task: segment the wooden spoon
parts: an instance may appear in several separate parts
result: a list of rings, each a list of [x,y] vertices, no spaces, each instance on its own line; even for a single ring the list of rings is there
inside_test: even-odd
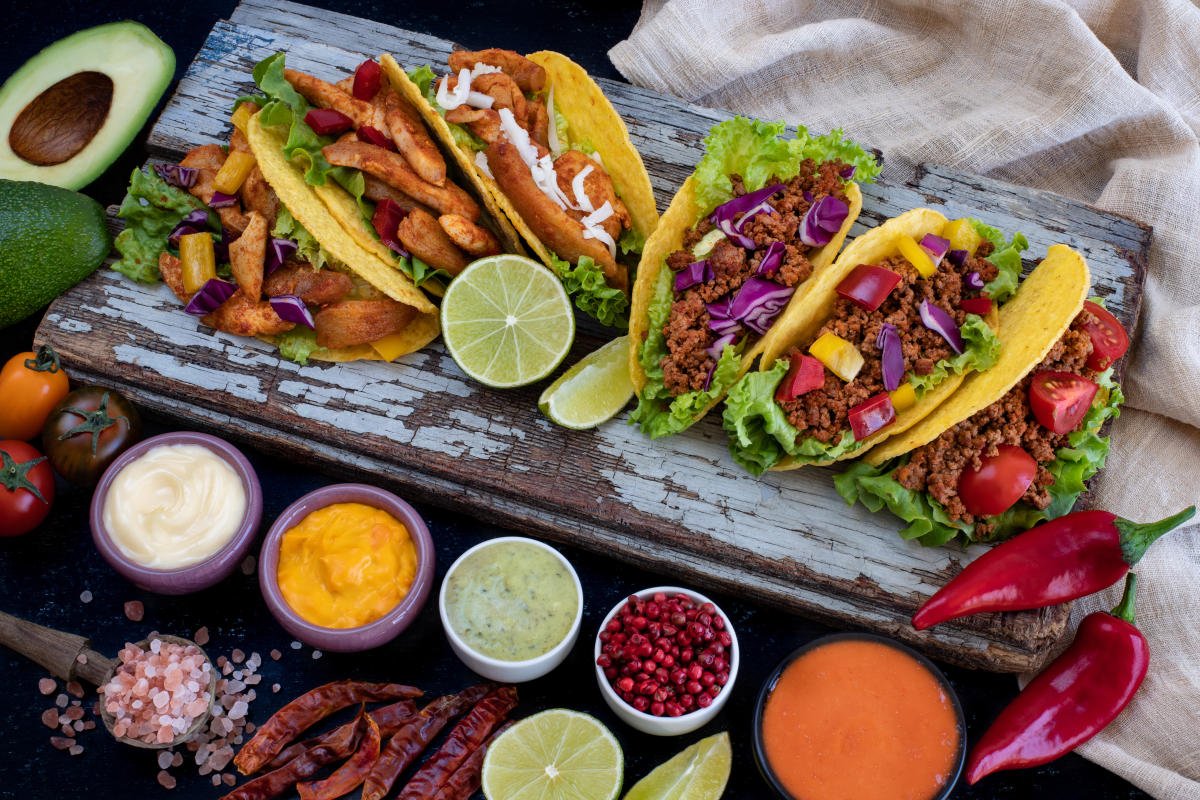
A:
[[[111,109],[114,86],[111,77],[99,72],[89,71],[74,74],[50,86],[31,101],[16,117],[8,134],[9,145],[16,155],[28,162],[40,166],[52,166],[69,160],[86,147],[103,125]]]
[[[120,663],[91,649],[91,642],[87,638],[49,628],[0,612],[0,643],[44,667],[51,675],[64,681],[83,680],[97,686],[106,685]],[[209,705],[203,714],[196,718],[188,729],[168,743],[147,743],[134,738],[113,736],[119,741],[142,749],[163,749],[183,744],[203,729],[210,719],[216,695],[217,671],[202,648],[185,638],[155,633],[153,637],[164,642],[196,647],[210,664]],[[101,704],[101,718],[111,735],[115,720]],[[146,639],[136,644],[143,649],[149,649],[151,639]],[[81,663],[80,655],[86,656]]]

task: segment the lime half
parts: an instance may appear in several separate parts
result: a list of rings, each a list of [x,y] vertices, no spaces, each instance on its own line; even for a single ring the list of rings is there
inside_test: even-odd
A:
[[[583,429],[595,427],[619,413],[634,395],[634,389],[629,374],[629,345],[627,336],[622,336],[608,343],[580,360],[545,390],[539,399],[539,408],[556,423],[568,428]]]
[[[616,800],[623,781],[623,753],[617,740],[605,726],[592,716],[567,709],[551,709],[524,719],[500,736],[487,750],[482,771],[482,787],[487,800]]]
[[[704,739],[689,747],[656,768],[633,787],[623,800],[718,800],[723,793],[731,771],[731,746],[728,732],[723,732]]]
[[[490,387],[507,388],[525,385],[546,377],[561,363],[573,341],[575,324],[570,302],[560,280],[541,264],[521,256],[505,254],[481,259],[472,263],[452,281],[445,293],[441,306],[442,331],[447,348],[457,364],[468,376]]]

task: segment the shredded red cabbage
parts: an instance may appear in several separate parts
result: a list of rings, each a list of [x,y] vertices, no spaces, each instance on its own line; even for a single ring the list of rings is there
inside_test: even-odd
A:
[[[855,174],[857,168],[855,165],[851,165],[846,167],[841,170],[840,175],[844,180],[848,181],[852,179]]]
[[[405,216],[407,212],[394,201],[389,198],[385,198],[378,203],[372,219],[372,224],[383,243],[404,258],[409,257],[409,253],[398,240],[397,233],[398,225]]]
[[[919,311],[923,324],[929,329],[942,336],[956,353],[962,354],[964,345],[960,331],[957,325],[949,314],[938,306],[930,303],[927,299],[920,302]]]
[[[810,203],[810,204],[814,202],[814,196],[811,191],[807,190],[803,190],[802,195],[806,202]]]
[[[198,169],[185,167],[175,164],[155,164],[154,168],[157,174],[167,183],[173,186],[186,189],[194,186],[198,173]]]
[[[968,287],[975,290],[982,290],[985,285],[979,272],[971,272],[965,277],[965,282]]]
[[[968,254],[966,250],[958,249],[950,250],[947,256],[948,260],[955,266],[961,268],[964,264]]]
[[[737,335],[733,333],[729,333],[719,337],[710,347],[706,348],[706,352],[715,359],[719,360],[724,350],[725,346],[734,344],[737,339]]]
[[[717,366],[717,362],[714,362],[712,366],[709,369],[703,385],[703,391],[708,391]]]
[[[774,274],[778,269],[782,263],[782,259],[786,249],[783,243],[779,241],[772,241],[769,245],[755,273],[758,276],[768,277]]]
[[[919,244],[930,256],[935,266],[939,266],[942,260],[950,248],[950,244],[949,240],[930,234],[926,234],[921,240]]]
[[[314,328],[314,320],[307,307],[301,299],[294,295],[279,295],[269,298],[270,306],[280,318],[286,321],[305,325],[310,328]]]
[[[755,277],[747,279],[732,301],[731,308],[731,315],[747,327],[761,335],[766,333],[779,314],[787,304],[794,292],[794,288],[781,286],[771,281]]]
[[[274,237],[270,239],[267,255],[264,274],[269,276],[284,263],[286,259],[298,250],[298,244],[288,239]]]
[[[834,235],[841,227],[849,213],[848,205],[834,196],[825,196],[809,207],[799,227],[799,234],[802,241],[812,247],[818,247],[829,243]]]
[[[674,288],[676,292],[681,292],[695,285],[713,280],[714,274],[711,266],[707,260],[701,260],[690,264],[675,274]]]
[[[229,195],[215,190],[208,204],[210,208],[221,208],[233,206],[237,201],[237,197],[233,195]]]
[[[775,184],[733,199],[717,207],[710,216],[710,220],[732,241],[739,246],[749,250],[755,249],[756,245],[753,239],[741,233],[742,225],[753,216],[764,211],[774,213],[773,208],[765,201],[774,194],[787,188],[782,184]],[[740,213],[741,217],[735,225],[734,220]]]
[[[167,237],[168,244],[178,249],[180,236],[184,235],[201,232],[207,228],[209,216],[206,209],[197,209],[188,213],[174,228]]]
[[[732,313],[733,295],[729,295],[725,298],[706,305],[710,318],[709,329],[720,336],[732,333],[738,333],[742,332],[742,326]]]
[[[187,313],[197,316],[204,316],[214,311],[234,294],[238,288],[232,283],[218,278],[212,278],[207,281],[193,296],[183,310]]]
[[[885,388],[889,391],[896,391],[904,376],[904,362],[901,343],[897,328],[893,324],[883,323],[877,338],[876,343],[881,352],[881,359],[882,375]]]

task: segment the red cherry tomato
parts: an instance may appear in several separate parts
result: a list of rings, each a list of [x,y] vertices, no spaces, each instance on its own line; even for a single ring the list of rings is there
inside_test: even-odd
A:
[[[836,287],[837,294],[852,301],[867,310],[872,311],[877,309],[901,280],[901,275],[886,268],[867,264],[859,264]]]
[[[1044,428],[1056,434],[1068,434],[1076,429],[1088,411],[1099,389],[1096,383],[1074,373],[1057,371],[1044,371],[1034,374],[1029,389],[1029,399],[1032,412]]]
[[[791,365],[788,372],[779,385],[775,395],[778,402],[786,402],[824,385],[825,378],[823,365],[816,358],[798,352],[794,352],[790,355]]]
[[[1093,350],[1087,362],[1089,368],[1096,371],[1104,371],[1128,350],[1129,342],[1127,334],[1115,316],[1102,307],[1090,301],[1086,301],[1083,308],[1091,314],[1092,319],[1082,323],[1081,327],[1088,333],[1093,346]]]
[[[0,536],[16,536],[34,529],[47,517],[54,500],[54,474],[48,461],[32,445],[14,440],[2,440],[0,444]]]
[[[992,306],[991,298],[984,296],[972,298],[966,298],[960,301],[959,307],[966,313],[973,313],[982,316],[986,316],[991,312]]]
[[[850,424],[856,441],[862,440],[894,422],[896,418],[895,410],[889,394],[885,392],[881,392],[867,400],[851,408],[848,413]]]
[[[355,98],[364,101],[370,101],[380,89],[382,81],[382,68],[375,60],[365,60],[355,71],[352,87],[352,93]]]
[[[1037,474],[1037,464],[1033,457],[1016,445],[998,445],[998,453],[994,456],[983,456],[980,470],[975,470],[968,466],[961,474],[958,488],[959,494],[968,512],[976,516],[993,516],[1004,512],[1020,499]]]

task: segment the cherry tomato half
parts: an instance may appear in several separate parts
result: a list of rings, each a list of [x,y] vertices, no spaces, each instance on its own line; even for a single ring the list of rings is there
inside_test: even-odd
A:
[[[24,442],[13,440],[0,441],[0,536],[16,536],[34,529],[47,517],[54,500],[54,475],[49,463],[35,448]]]
[[[786,402],[823,386],[825,381],[824,366],[816,358],[794,351],[790,356],[791,365],[788,372],[777,388],[775,397],[778,402]]]
[[[51,414],[43,430],[43,445],[47,456],[55,471],[69,482],[82,485],[94,485],[104,471],[118,455],[141,438],[141,420],[136,408],[117,392],[93,385],[75,390],[62,399]]]
[[[43,345],[36,354],[30,351],[15,354],[0,371],[0,439],[31,440],[39,435],[46,420],[54,407],[69,391],[68,377],[59,364],[58,354],[50,347]]]
[[[1128,350],[1129,342],[1128,335],[1114,315],[1106,309],[1090,301],[1085,301],[1083,308],[1091,314],[1092,319],[1082,323],[1081,327],[1087,332],[1092,342],[1093,350],[1086,365],[1091,369],[1099,372],[1105,370]]]
[[[873,311],[877,309],[901,280],[900,274],[883,267],[866,264],[859,264],[836,287],[837,294],[854,302],[866,310]]]
[[[881,392],[867,400],[851,408],[848,413],[850,424],[856,442],[864,439],[894,422],[896,418],[896,414],[891,398],[887,392]]]
[[[1099,389],[1096,383],[1074,373],[1058,371],[1044,371],[1034,374],[1029,389],[1029,398],[1031,410],[1043,427],[1056,434],[1065,434],[1074,431],[1087,413]]]
[[[959,494],[968,512],[976,516],[993,516],[1004,512],[1020,499],[1037,474],[1037,464],[1033,457],[1016,445],[998,445],[998,453],[994,456],[982,456],[980,470],[975,470],[968,466],[961,474],[958,487]]]

